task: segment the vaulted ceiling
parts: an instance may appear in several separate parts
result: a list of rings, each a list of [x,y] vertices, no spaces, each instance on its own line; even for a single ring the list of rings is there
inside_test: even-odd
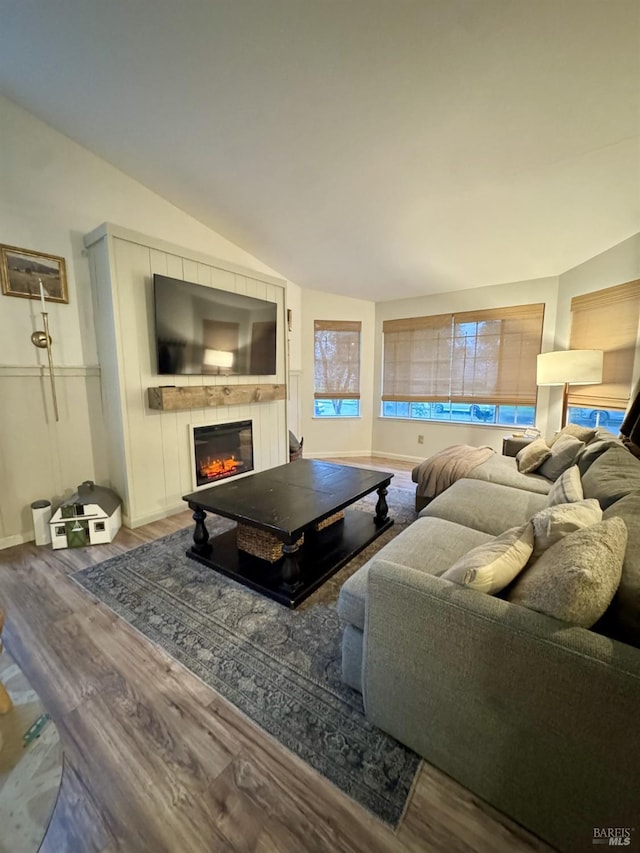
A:
[[[555,275],[640,231],[640,4],[633,0],[237,0],[0,0],[0,92],[253,254],[300,286],[380,300]]]

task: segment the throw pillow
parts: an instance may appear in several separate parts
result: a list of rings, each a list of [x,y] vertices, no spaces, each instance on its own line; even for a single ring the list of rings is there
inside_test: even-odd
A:
[[[507,596],[509,601],[573,624],[589,629],[605,613],[614,596],[620,581],[627,539],[627,529],[623,520],[617,517],[570,533],[551,547],[536,561],[522,573]]]
[[[505,588],[518,574],[526,564],[533,551],[534,536],[531,521],[520,526],[509,529],[492,540],[472,549],[449,568],[440,577],[479,591],[494,594]]]
[[[518,471],[522,473],[529,473],[534,471],[551,455],[551,451],[544,439],[539,438],[522,448],[516,455],[516,460]]]
[[[565,470],[557,479],[553,484],[547,496],[546,506],[549,507],[561,504],[574,502],[583,500],[584,497],[580,473],[577,465],[573,465]]]
[[[592,463],[588,470],[583,474],[583,488],[586,497],[597,498],[602,508],[606,509],[617,501],[629,494],[640,490],[640,461],[633,456],[623,445],[610,447]]]
[[[574,437],[587,444],[596,436],[597,430],[595,429],[591,429],[574,424],[568,424],[550,438],[546,441],[549,447],[553,447],[554,443],[562,437],[569,435]]]
[[[573,436],[569,435],[565,435],[558,439],[554,444],[550,455],[539,467],[537,472],[548,479],[554,481],[568,468],[575,463],[580,453],[584,449],[585,444]]]
[[[608,439],[602,439],[596,436],[585,448],[577,462],[582,477],[585,474],[593,463],[611,447],[623,447],[621,441],[612,436]]]
[[[588,527],[602,520],[602,511],[597,500],[591,499],[556,505],[541,510],[531,518],[534,531],[534,559],[538,558],[540,554],[568,534],[578,529]]]

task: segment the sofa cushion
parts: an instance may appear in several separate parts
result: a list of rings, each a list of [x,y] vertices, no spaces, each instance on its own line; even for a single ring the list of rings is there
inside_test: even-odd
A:
[[[550,481],[555,481],[564,471],[575,463],[580,453],[586,445],[576,437],[569,435],[565,435],[560,437],[553,445],[550,456],[544,460],[537,470],[540,475],[547,477]]]
[[[536,560],[542,553],[568,534],[578,529],[591,526],[602,520],[602,511],[598,502],[594,499],[556,505],[542,509],[531,518],[534,531],[534,550],[533,556]]]
[[[593,462],[582,478],[583,488],[585,497],[596,498],[604,510],[623,497],[633,492],[640,490],[640,460],[637,459],[621,444],[609,447]]]
[[[584,497],[582,484],[579,470],[577,465],[573,465],[563,472],[553,484],[547,496],[546,505],[548,507],[560,504],[573,502],[582,500]]]
[[[366,599],[369,569],[378,557],[427,573],[439,576],[463,555],[476,546],[492,539],[491,535],[438,518],[419,518],[390,541],[348,579],[341,588],[336,609],[343,620],[364,630]]]
[[[626,524],[628,537],[620,584],[607,615],[610,624],[614,626],[613,635],[630,644],[640,648],[640,493],[634,493],[622,498],[602,513],[605,520],[616,517],[622,518]]]
[[[561,438],[567,436],[572,436],[578,439],[585,444],[588,443],[596,437],[597,431],[595,428],[587,428],[576,424],[570,423],[557,432],[549,439],[546,440],[549,447],[553,448],[554,444]]]
[[[442,578],[485,593],[494,594],[505,588],[519,573],[524,567],[533,551],[533,526],[531,522],[527,522],[522,525],[510,529],[486,543],[475,547],[442,574]]]
[[[585,628],[591,627],[604,613],[612,600],[620,581],[627,538],[626,525],[621,518],[616,517],[570,533],[557,542],[519,576],[507,597],[511,602]]]
[[[508,486],[542,494],[547,494],[551,485],[550,481],[535,473],[523,474],[518,471],[516,459],[512,457],[508,457],[495,454],[483,463],[475,467],[465,477],[469,479],[476,479]]]
[[[519,472],[524,474],[532,472],[539,468],[544,461],[551,455],[551,450],[546,443],[544,439],[538,438],[521,449],[516,456],[516,461]]]
[[[509,528],[522,524],[530,519],[533,514],[544,508],[546,499],[544,495],[485,481],[469,479],[458,481],[420,512],[420,517],[439,517],[493,535],[499,535]]]
[[[587,444],[580,454],[577,461],[577,463],[582,477],[597,458],[598,458],[611,447],[623,447],[622,442],[609,433],[606,437],[602,437],[599,432],[593,440]]]

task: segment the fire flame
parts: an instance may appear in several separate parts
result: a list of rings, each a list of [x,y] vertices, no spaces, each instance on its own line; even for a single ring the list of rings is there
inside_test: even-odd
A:
[[[200,477],[210,480],[214,480],[229,476],[235,473],[243,464],[236,460],[234,454],[229,457],[221,459],[208,457],[199,463],[199,473]]]

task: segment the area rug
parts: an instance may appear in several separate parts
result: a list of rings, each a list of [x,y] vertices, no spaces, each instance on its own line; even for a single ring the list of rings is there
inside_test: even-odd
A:
[[[185,552],[191,543],[191,527],[75,573],[73,579],[212,687],[283,744],[383,821],[395,827],[401,818],[419,763],[420,758],[364,719],[361,695],[342,684],[340,675],[342,626],[334,606],[339,588],[346,578],[415,518],[412,491],[391,488],[387,499],[396,523],[348,564],[294,612],[185,557]],[[206,517],[211,536],[230,528],[234,523],[216,516]],[[358,501],[357,508],[374,514],[376,495]]]

